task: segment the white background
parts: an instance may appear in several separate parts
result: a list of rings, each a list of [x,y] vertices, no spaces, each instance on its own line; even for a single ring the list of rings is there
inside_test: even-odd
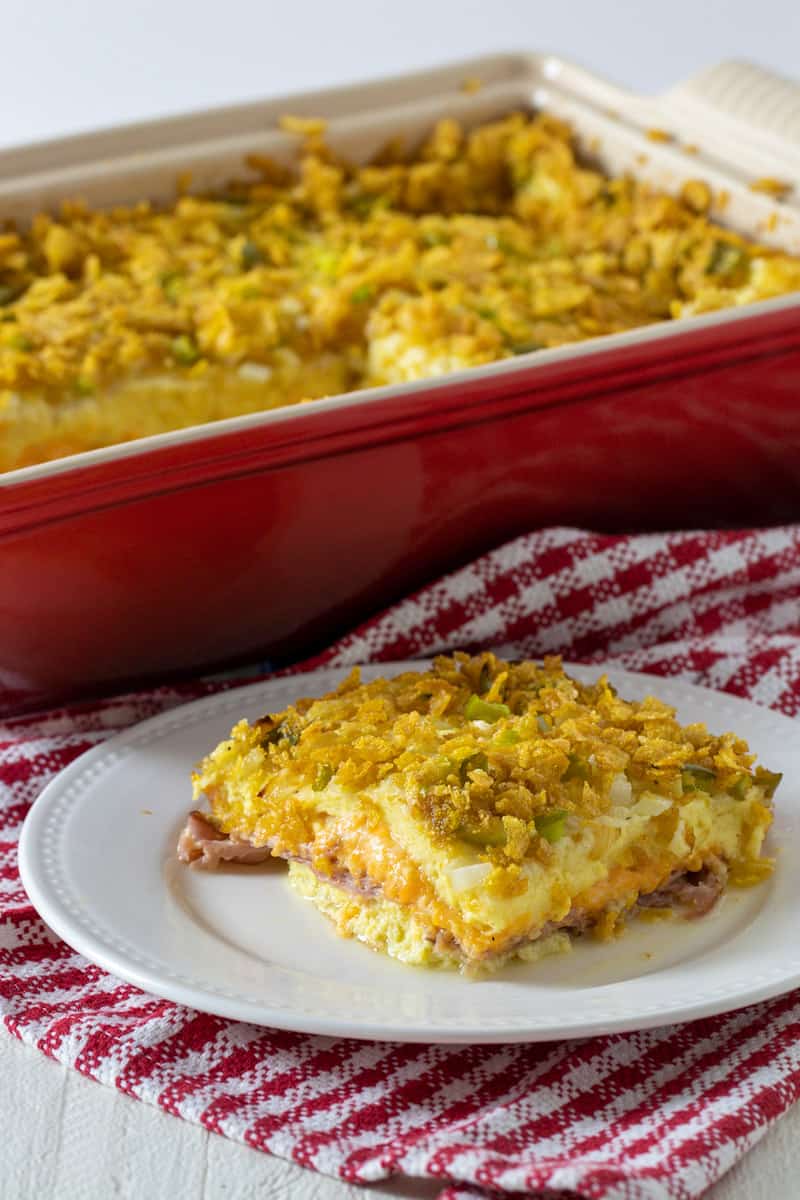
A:
[[[346,0],[213,0],[0,0],[3,22],[0,121],[0,144],[13,144],[62,132],[334,84],[495,50],[534,49],[556,51],[637,90],[656,92],[724,58],[749,58],[789,74],[800,74],[800,2],[796,0],[400,0],[357,3]]]
[[[13,145],[72,131],[375,76],[493,50],[538,49],[558,52],[636,90],[657,92],[725,58],[747,58],[800,77],[800,0],[443,0],[405,0],[359,4],[330,0],[256,3],[245,0],[183,0],[0,0],[3,23],[3,62],[0,77],[0,145]],[[105,1200],[110,1194],[131,1200],[209,1200],[289,1197],[299,1200],[341,1200],[388,1194],[381,1189],[357,1190],[316,1177],[171,1118],[70,1073],[0,1033],[0,1197],[16,1200]],[[794,1200],[798,1196],[800,1115],[796,1109],[709,1195],[715,1200]],[[387,1193],[396,1196],[432,1196],[436,1190],[400,1185]]]

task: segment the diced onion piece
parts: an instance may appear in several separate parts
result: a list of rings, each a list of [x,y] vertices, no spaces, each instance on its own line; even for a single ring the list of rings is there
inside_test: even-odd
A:
[[[451,868],[448,873],[453,891],[457,894],[470,890],[483,882],[491,872],[493,868],[491,863],[481,862]]]
[[[658,796],[652,793],[645,793],[638,801],[634,807],[634,812],[638,815],[646,817],[652,817],[657,816],[668,810],[672,805],[672,800]]]
[[[630,782],[624,774],[620,773],[613,778],[610,789],[609,798],[612,804],[616,806],[621,806],[630,804],[632,797],[632,787]]]
[[[626,824],[627,818],[608,814],[602,814],[594,818],[596,824],[602,825],[610,828],[621,829]]]
[[[259,383],[267,383],[273,374],[272,368],[264,364],[253,362],[243,362],[238,368],[237,372],[240,377],[245,380]]]
[[[685,822],[681,819],[678,823],[668,848],[671,853],[679,858],[683,858],[691,849],[685,835]]]

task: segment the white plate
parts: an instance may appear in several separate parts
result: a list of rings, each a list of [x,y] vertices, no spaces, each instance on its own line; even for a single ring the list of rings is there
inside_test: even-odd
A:
[[[733,729],[747,737],[763,763],[784,773],[771,841],[779,856],[772,880],[754,889],[728,893],[710,916],[698,921],[633,922],[624,936],[612,943],[577,942],[571,954],[532,964],[517,964],[486,980],[469,981],[453,973],[404,966],[334,934],[326,919],[289,889],[282,864],[206,873],[181,866],[174,858],[175,841],[191,801],[188,772],[194,763],[228,732],[235,718],[279,710],[299,696],[328,691],[343,675],[341,668],[269,681],[201,700],[147,721],[83,755],[51,782],[33,806],[22,831],[19,855],[23,882],[39,914],[69,945],[114,974],[160,996],[230,1018],[319,1034],[411,1041],[533,1041],[643,1028],[722,1012],[787,991],[800,982],[800,946],[796,937],[800,897],[800,780],[796,723],[757,705],[674,680],[663,680],[614,669],[609,673],[623,695],[637,699],[653,691],[676,707],[682,721],[706,721],[715,733]],[[413,664],[364,668],[365,678],[394,673]],[[598,676],[600,668],[569,668],[584,680]]]

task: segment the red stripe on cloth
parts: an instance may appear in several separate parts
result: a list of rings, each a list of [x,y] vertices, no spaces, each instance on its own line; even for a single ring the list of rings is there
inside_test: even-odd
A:
[[[722,1023],[714,1018],[706,1031],[689,1026],[675,1027],[670,1037],[654,1051],[646,1048],[631,1066],[604,1075],[601,1088],[591,1085],[571,1102],[553,1112],[538,1114],[531,1122],[520,1124],[513,1134],[481,1140],[483,1147],[492,1156],[477,1170],[475,1178],[486,1187],[497,1187],[507,1171],[509,1156],[529,1159],[535,1153],[535,1165],[528,1164],[526,1178],[530,1187],[546,1187],[555,1181],[556,1173],[582,1161],[591,1163],[594,1179],[598,1169],[592,1157],[600,1149],[612,1147],[616,1139],[621,1139],[617,1155],[602,1164],[602,1179],[608,1179],[624,1160],[627,1177],[635,1177],[633,1163],[636,1153],[646,1151],[656,1140],[664,1142],[676,1119],[660,1116],[657,1128],[628,1143],[623,1136],[654,1112],[665,1113],[676,1097],[683,1095],[689,1079],[702,1090],[704,1074],[712,1070],[757,1026],[758,1016],[751,1012],[745,1029],[738,1029],[735,1015]],[[651,1088],[641,1102],[615,1116],[616,1102],[646,1085]],[[576,1123],[594,1119],[600,1107],[603,1128],[583,1137],[574,1137],[572,1131]],[[563,1138],[562,1153],[547,1153],[544,1143]],[[715,1039],[703,1055],[692,1055],[694,1044],[702,1045],[709,1038]],[[672,1067],[669,1076],[662,1082],[653,1084],[664,1066]],[[640,1039],[645,1045],[652,1034]]]
[[[674,1144],[671,1133],[681,1129],[719,1094],[730,1095],[731,1086],[750,1075],[760,1061],[758,1054],[752,1054],[734,1071],[728,1071],[724,1079],[715,1084],[714,1080],[727,1063],[736,1061],[738,1047],[762,1029],[757,1011],[750,1010],[748,1023],[739,1029],[734,1018],[729,1021],[729,1028],[707,1054],[689,1063],[691,1084],[688,1090],[683,1060],[676,1056],[677,1074],[656,1087],[643,1101],[603,1124],[603,1128],[589,1136],[569,1143],[569,1157],[533,1166],[526,1177],[530,1187],[543,1187],[554,1181],[555,1173],[576,1161],[589,1160],[599,1151],[604,1151],[603,1178],[605,1182],[636,1178],[651,1172],[646,1160],[652,1147],[662,1143]],[[501,1178],[506,1167],[495,1160],[493,1169],[481,1174],[481,1181],[490,1184]],[[778,1017],[795,1006],[790,997],[772,1016]],[[697,1038],[713,1037],[716,1031],[712,1026],[708,1032],[697,1031]],[[650,1119],[652,1126],[645,1132],[635,1135],[635,1130]],[[681,1107],[674,1102],[688,1091],[687,1100]],[[639,1075],[639,1082],[648,1077],[645,1067]],[[606,1157],[610,1147],[616,1147],[613,1156]],[[693,1025],[686,1027],[690,1035],[695,1031]],[[652,1124],[653,1114],[659,1114],[657,1122]]]
[[[211,1088],[215,1089],[230,1079],[239,1077],[241,1073],[260,1061],[267,1061],[269,1055],[277,1056],[301,1042],[302,1036],[289,1031],[271,1031],[257,1036],[250,1046],[221,1047],[216,1062],[206,1071],[200,1071],[189,1077],[184,1077],[172,1084],[158,1101],[166,1108],[165,1099],[169,1099],[170,1111],[179,1112],[181,1103],[194,1093]],[[225,1105],[225,1096],[218,1096],[216,1109],[213,1103],[204,1109],[201,1119],[208,1128],[217,1129],[224,1116],[236,1110],[236,1104]],[[265,1095],[280,1091],[281,1084],[271,1080],[262,1084]]]
[[[381,1156],[384,1169],[389,1170],[398,1159],[413,1134],[404,1135],[392,1127],[393,1117],[410,1112],[424,1113],[432,1097],[440,1094],[447,1082],[460,1079],[487,1056],[483,1047],[471,1047],[452,1051],[445,1061],[437,1057],[427,1070],[392,1088],[390,1092],[368,1099],[363,1104],[351,1103],[344,1131],[345,1136],[362,1138],[365,1133],[378,1134],[383,1145]],[[340,1128],[337,1124],[336,1129],[307,1134],[298,1141],[294,1158],[303,1165],[313,1165],[316,1157],[322,1148],[338,1138]],[[344,1178],[360,1179],[359,1168],[365,1157],[357,1151],[351,1154],[340,1170]],[[429,1136],[441,1121],[447,1120],[446,1110],[442,1110],[433,1118],[417,1127],[416,1133]],[[364,1091],[381,1081],[374,1070],[352,1082]],[[420,1061],[419,1047],[414,1047],[415,1054],[407,1054],[406,1062]],[[403,1058],[398,1050],[399,1062],[391,1068],[396,1072],[403,1064]],[[327,1101],[335,1101],[340,1098],[334,1093]]]
[[[290,1047],[300,1045],[302,1036],[286,1031],[270,1031],[250,1043],[235,1048],[209,1071],[194,1078],[184,1091],[183,1098],[200,1089],[215,1094],[200,1115],[201,1123],[212,1132],[222,1132],[225,1123],[246,1109],[252,1110],[271,1098],[283,1096],[291,1085],[290,1080],[292,1072],[288,1070],[266,1078],[254,1079],[252,1089],[240,1091],[223,1090],[219,1092],[220,1087],[227,1089],[228,1082],[233,1079],[239,1081],[261,1063],[284,1056]],[[245,1136],[250,1145],[259,1145],[248,1125]],[[318,1061],[321,1071],[326,1055],[322,1055]],[[336,1067],[342,1060],[335,1059]]]
[[[63,969],[46,973],[46,987],[38,976],[4,975],[0,980],[0,995],[7,998],[22,998],[30,994],[39,997],[32,1007],[46,1003],[44,998],[47,994],[70,990],[95,980],[100,977],[100,969],[88,964],[82,967],[69,966]],[[63,959],[72,964],[77,959],[73,952],[70,949]],[[53,1006],[58,1007],[59,1002],[56,998]]]
[[[126,990],[120,989],[113,994],[114,1004],[107,1018],[95,1020],[74,1061],[75,1068],[83,1074],[93,1077],[100,1077],[109,1063],[115,1063],[121,1050],[127,1059],[133,1022],[141,1029],[150,1028],[164,1016],[170,1013],[174,1007],[170,1002],[150,997],[129,985]]]
[[[84,740],[75,742],[66,746],[54,746],[44,751],[40,751],[24,757],[16,758],[10,757],[16,749],[16,745],[6,747],[6,760],[0,757],[0,784],[10,787],[27,782],[33,778],[50,777],[92,746],[93,742]]]
[[[382,1083],[407,1064],[416,1061],[424,1051],[418,1045],[391,1046],[379,1066],[370,1066],[343,1080],[339,1085],[321,1092],[311,1100],[304,1099],[300,1105],[280,1114],[273,1114],[260,1118],[248,1133],[248,1143],[253,1144],[266,1144],[279,1126],[285,1122],[289,1124],[330,1109],[347,1100],[346,1120],[358,1120],[358,1092]],[[312,1138],[310,1145],[300,1136],[293,1150],[293,1156],[300,1165],[311,1165],[311,1150],[322,1143],[318,1138]],[[300,1082],[300,1075],[288,1082],[295,1086]],[[344,1053],[348,1054],[348,1043],[344,1042],[342,1048]],[[310,1073],[307,1069],[304,1073],[307,1079]]]
[[[95,990],[98,983],[107,977],[98,969],[90,967],[80,976],[81,992],[70,999],[61,998],[59,1005],[62,1015],[52,1022],[46,1033],[40,1036],[37,1043],[39,1049],[50,1056],[55,1056],[60,1046],[86,1018],[101,1019],[103,1013],[117,1002],[125,1000],[130,994],[130,986],[122,983],[113,991]]]
[[[117,1076],[116,1085],[121,1091],[132,1095],[149,1077],[161,1075],[172,1064],[190,1052],[200,1052],[214,1040],[227,1023],[224,1019],[210,1014],[194,1013],[188,1010],[186,1018],[180,1027],[157,1044],[134,1050]],[[169,1093],[159,1095],[159,1104],[168,1111],[176,1112]],[[171,1011],[175,1006],[168,1006],[164,1011]]]
[[[469,1082],[469,1093],[439,1106],[434,1121],[426,1125],[414,1124],[404,1132],[392,1132],[390,1137],[368,1146],[361,1146],[354,1150],[343,1165],[341,1173],[344,1178],[357,1182],[369,1177],[364,1175],[364,1166],[379,1156],[385,1170],[390,1174],[394,1172],[413,1148],[436,1135],[439,1130],[447,1130],[452,1149],[456,1131],[461,1135],[469,1124],[480,1118],[481,1113],[490,1107],[495,1108],[502,1103],[501,1098],[518,1089],[520,1084],[509,1078],[508,1068],[500,1065],[493,1070],[484,1073],[481,1069],[489,1055],[485,1048],[476,1048],[476,1053],[466,1068],[458,1074],[453,1070],[449,1058],[446,1065],[449,1082]],[[537,1062],[529,1073],[535,1075],[547,1066],[552,1059],[560,1058],[561,1050],[546,1046],[537,1048]],[[427,1168],[431,1174],[439,1174],[433,1168],[438,1159],[435,1154],[428,1161]]]
[[[224,1092],[213,1099],[201,1117],[208,1128],[216,1131],[238,1113],[247,1108],[254,1111],[275,1097],[289,1097],[306,1083],[332,1071],[346,1069],[349,1059],[358,1049],[358,1044],[346,1039],[331,1042],[321,1039],[317,1043],[287,1031],[272,1030],[262,1051],[264,1062],[271,1064],[272,1068],[265,1070],[251,1092]],[[249,1145],[265,1149],[275,1128],[270,1114],[254,1118],[248,1115],[244,1136]],[[291,1119],[291,1101],[287,1100],[280,1113],[282,1123]],[[296,1050],[302,1050],[301,1061],[297,1061]]]
[[[468,1095],[450,1109],[438,1110],[434,1124],[423,1129],[426,1138],[442,1129],[451,1130],[457,1123],[461,1136],[470,1123],[478,1122],[486,1105],[496,1105],[499,1097],[511,1087],[512,1097],[503,1107],[512,1109],[519,1093],[525,1094],[525,1079],[535,1079],[536,1090],[541,1093],[558,1084],[570,1070],[578,1072],[598,1055],[595,1041],[578,1041],[570,1044],[567,1049],[547,1043],[519,1048],[513,1076],[494,1073],[481,1085],[471,1087]],[[426,1171],[438,1177],[446,1176],[448,1165],[455,1155],[463,1151],[465,1144],[460,1137],[458,1142],[436,1150],[426,1163]],[[419,1139],[412,1130],[407,1137],[391,1136],[391,1153],[387,1154],[387,1147],[378,1147],[389,1166],[395,1166]],[[367,1157],[356,1154],[351,1156],[346,1165],[347,1178],[362,1180],[360,1169]],[[477,1047],[474,1066],[488,1055],[487,1048]],[[456,1077],[448,1056],[447,1066],[450,1077]]]
[[[0,807],[0,830],[11,830],[18,833],[22,823],[30,807],[30,803],[21,803],[10,804],[5,808]]]
[[[686,1127],[690,1119],[716,1102],[729,1099],[733,1090],[752,1079],[760,1068],[770,1066],[783,1048],[796,1045],[800,1028],[800,1013],[797,994],[793,993],[774,1006],[770,1016],[774,1022],[783,1012],[795,1010],[794,1020],[758,1049],[741,1060],[733,1053],[729,1059],[717,1060],[716,1065],[725,1067],[721,1077],[707,1083],[700,1094],[692,1096],[684,1106],[675,1109],[658,1131],[632,1144],[627,1151],[633,1157],[649,1149],[668,1132],[675,1133],[665,1164],[667,1168],[698,1158],[702,1159],[713,1147],[721,1144],[725,1129],[740,1136],[748,1130],[742,1116],[755,1097],[751,1097],[742,1105],[722,1114],[707,1127],[680,1139],[680,1129]],[[783,1079],[783,1096],[780,1100],[772,1087],[766,1085],[761,1092],[770,1110],[777,1106],[781,1112],[798,1097],[798,1081],[800,1069],[799,1065]],[[754,1014],[755,1020],[750,1030],[758,1029],[758,1014]],[[702,1148],[702,1154],[692,1154],[691,1147]]]
[[[12,974],[15,967],[46,963],[51,963],[71,957],[74,953],[65,943],[58,941],[44,941],[10,948],[0,945],[0,964]],[[8,996],[13,994],[11,981],[7,978],[0,978],[0,994]],[[52,985],[52,978],[47,981]]]

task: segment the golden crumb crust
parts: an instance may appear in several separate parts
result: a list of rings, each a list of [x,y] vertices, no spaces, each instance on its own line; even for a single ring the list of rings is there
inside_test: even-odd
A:
[[[596,684],[585,685],[568,676],[557,656],[538,662],[505,662],[490,653],[436,658],[431,669],[363,683],[357,668],[327,697],[301,700],[284,711],[251,723],[243,720],[196,771],[195,788],[219,797],[214,815],[224,833],[234,832],[264,843],[277,836],[282,844],[303,845],[310,837],[308,804],[296,798],[310,792],[322,809],[329,789],[358,796],[390,780],[398,803],[440,844],[468,842],[506,866],[532,856],[547,861],[553,846],[568,830],[648,793],[670,797],[677,809],[698,794],[726,793],[743,799],[754,786],[770,797],[780,777],[754,764],[746,742],[734,734],[712,735],[703,724],[681,726],[672,708],[652,696],[638,703],[621,699],[604,675]],[[236,775],[247,779],[247,795],[257,794],[258,802],[246,813],[236,801]]]
[[[40,213],[25,230],[8,223],[0,231],[0,431],[7,443],[0,469],[199,422],[360,388],[433,376],[640,325],[799,289],[800,261],[742,238],[711,221],[712,193],[702,181],[691,181],[674,197],[629,177],[609,178],[581,160],[570,126],[547,114],[514,114],[467,131],[451,118],[439,122],[422,145],[411,151],[395,140],[365,166],[346,163],[326,146],[322,121],[287,117],[283,126],[302,141],[292,171],[259,154],[247,157],[248,176],[211,195],[181,194],[166,207],[142,202],[102,212],[72,200],[56,214]],[[182,395],[166,404],[164,380]]]

